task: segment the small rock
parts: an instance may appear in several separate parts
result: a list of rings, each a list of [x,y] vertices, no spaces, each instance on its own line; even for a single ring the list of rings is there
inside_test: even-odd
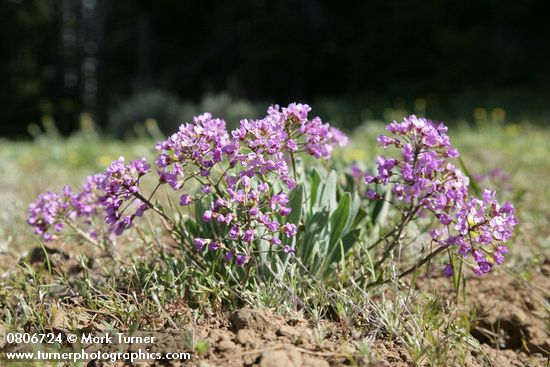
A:
[[[301,367],[330,367],[329,363],[326,361],[322,359],[310,357],[304,357],[302,363]]]
[[[208,335],[208,339],[213,342],[220,342],[226,340],[231,340],[233,334],[230,332],[226,330],[220,329],[214,329],[210,331]]]
[[[218,341],[219,340],[220,341],[230,340],[231,339],[230,335],[226,334],[221,334],[220,333]]]
[[[278,330],[277,335],[290,338],[295,337],[299,335],[299,333],[296,329],[292,327],[287,325],[284,325]]]
[[[235,348],[236,346],[237,345],[233,342],[229,340],[224,340],[217,344],[217,349],[221,351],[227,351]]]
[[[258,367],[300,367],[302,364],[302,359],[301,355],[294,347],[290,346],[285,346],[285,348],[281,350],[276,350],[266,351],[261,354],[261,359]]]
[[[263,339],[270,341],[275,340],[276,338],[276,336],[274,332],[270,330],[269,330],[262,334]]]
[[[257,310],[247,309],[249,308],[244,308],[234,312],[230,317],[231,323],[235,330],[246,329],[252,329],[263,328],[264,324],[268,323],[267,319],[262,313]]]
[[[255,345],[257,343],[257,339],[255,334],[254,331],[246,329],[241,329],[237,332],[237,336],[236,338],[239,343],[243,345],[247,345],[247,344],[251,345]]]
[[[307,333],[301,333],[297,341],[296,340],[296,345],[303,346],[308,346],[312,343],[311,338]]]
[[[258,310],[245,308],[238,310],[231,314],[230,319],[233,331],[237,331],[241,329],[250,329],[262,333],[268,330],[277,330],[280,326],[284,324],[284,318],[278,315],[276,315],[267,310]]]

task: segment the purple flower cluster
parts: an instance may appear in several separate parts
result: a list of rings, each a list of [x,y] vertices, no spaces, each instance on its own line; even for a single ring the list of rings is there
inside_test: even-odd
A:
[[[295,154],[305,152],[317,158],[329,158],[333,147],[347,144],[347,137],[337,129],[323,123],[318,117],[308,120],[308,114],[311,109],[308,105],[294,103],[284,108],[277,106],[270,107],[265,118],[257,120],[242,120],[239,127],[228,133],[225,122],[206,114],[196,117],[193,122],[181,126],[178,132],[155,146],[160,153],[156,161],[161,183],[166,183],[174,190],[180,190],[188,179],[194,179],[201,184],[200,200],[210,200],[210,206],[201,217],[203,221],[216,223],[225,229],[220,238],[196,238],[194,243],[197,250],[207,248],[212,251],[223,251],[225,260],[233,260],[241,266],[248,262],[253,249],[252,243],[258,240],[264,240],[276,246],[282,245],[284,237],[291,238],[297,234],[296,226],[290,223],[282,224],[280,219],[291,214],[291,209],[287,206],[289,198],[280,183],[290,190],[296,187],[295,179],[289,173],[289,162]],[[196,200],[186,193],[180,197],[180,205],[185,206]],[[287,245],[281,249],[289,254],[295,250]]]
[[[287,160],[290,154],[306,152],[316,158],[329,158],[334,147],[347,145],[348,139],[341,131],[322,122],[318,116],[308,120],[308,113],[312,110],[308,105],[293,103],[283,109],[276,105],[269,108],[267,116],[259,120],[242,120],[239,128],[231,132],[235,145],[241,148],[237,159],[247,171],[243,173],[251,177],[255,174],[263,175],[269,172],[275,172],[290,189],[294,188],[296,184],[293,178],[289,178]]]
[[[105,215],[105,222],[110,225],[110,230],[119,236],[123,231],[131,227],[135,217],[141,217],[149,207],[147,203],[143,202],[140,198],[139,186],[141,177],[148,173],[151,167],[144,158],[137,159],[125,165],[125,158],[121,157],[111,163],[103,175],[103,179],[101,187],[103,191],[103,195],[99,197],[98,202],[104,207]],[[136,203],[137,208],[133,213],[124,215],[122,208],[123,204],[129,201],[130,199]]]
[[[49,191],[44,192],[39,195],[36,201],[29,206],[29,216],[28,223],[35,228],[35,233],[43,236],[43,238],[47,241],[54,239],[54,233],[58,233],[62,231],[65,224],[64,219],[69,211],[71,194],[69,186],[64,188],[62,196]]]
[[[409,213],[415,213],[422,209],[434,213],[440,225],[429,233],[442,246],[455,246],[458,253],[470,266],[477,275],[488,272],[494,264],[501,264],[507,249],[504,243],[511,237],[512,231],[517,222],[512,204],[506,203],[501,208],[494,198],[494,192],[485,190],[482,200],[469,196],[469,177],[447,160],[458,156],[458,151],[452,146],[443,124],[436,124],[427,119],[410,116],[400,123],[395,122],[388,125],[387,129],[393,136],[380,135],[377,140],[382,147],[395,146],[401,150],[401,159],[386,158],[382,156],[377,158],[377,176],[365,175],[366,184],[391,185],[396,199],[404,203]],[[369,199],[383,199],[376,191],[371,188],[366,192]],[[467,261],[471,257],[475,262]],[[448,266],[444,272],[449,273]]]
[[[234,151],[230,143],[225,121],[218,119],[213,119],[209,112],[195,117],[193,123],[184,124],[179,127],[179,131],[172,135],[165,141],[160,142],[156,145],[156,149],[161,152],[156,160],[161,183],[166,183],[175,190],[182,188],[186,179],[196,177],[209,177],[214,166],[222,161],[223,156],[227,156],[232,164],[235,164]]]
[[[80,192],[73,192],[70,187],[65,187],[62,194],[47,192],[41,194],[36,201],[29,206],[29,216],[28,223],[35,228],[35,233],[42,235],[46,241],[54,239],[65,228],[65,224],[69,223],[74,227],[78,221],[79,228],[83,226],[90,238],[97,239],[99,232],[106,232],[103,236],[106,240],[111,232],[119,236],[126,229],[131,227],[133,219],[137,216],[141,216],[150,207],[138,199],[140,178],[150,171],[150,167],[144,158],[133,161],[126,165],[122,157],[111,163],[104,173],[93,175],[88,177]],[[108,231],[101,231],[101,226],[92,226],[93,218],[101,214],[102,212],[105,216],[103,221],[109,225]],[[129,199],[136,208],[133,213],[123,216],[124,203],[130,204]]]
[[[494,264],[501,265],[504,261],[504,254],[508,253],[508,249],[505,244],[512,236],[513,227],[519,222],[514,214],[514,207],[509,202],[501,206],[495,199],[495,192],[485,188],[481,199],[472,198],[459,207],[453,219],[455,230],[459,232],[457,236],[447,238],[447,243],[451,242],[458,246],[458,252],[464,257],[471,253],[477,265],[473,266],[473,271],[479,275],[489,272]]]
[[[212,202],[210,208],[203,213],[202,220],[206,222],[215,222],[222,225],[226,230],[222,238],[214,239],[195,238],[195,247],[200,251],[206,246],[211,250],[225,250],[225,258],[229,260],[234,258],[238,265],[243,265],[248,261],[247,248],[250,244],[259,239],[267,240],[274,245],[281,245],[280,236],[285,235],[292,238],[296,233],[296,226],[289,224],[281,225],[277,219],[277,215],[284,216],[290,214],[291,209],[287,207],[288,197],[286,193],[275,194],[271,186],[264,182],[253,187],[249,176],[243,176],[236,182],[230,179],[226,180],[227,198],[216,193],[212,195]]]
[[[432,230],[429,235],[442,246],[455,246],[459,255],[464,259],[471,257],[473,261],[468,263],[475,274],[482,275],[489,272],[495,264],[500,266],[504,261],[504,255],[509,252],[506,243],[511,237],[513,229],[518,222],[514,214],[514,208],[509,202],[501,206],[494,200],[495,192],[485,188],[482,199],[474,198],[469,198],[460,204],[447,225]],[[448,268],[445,275],[452,275]]]
[[[188,206],[199,200],[209,204],[202,217],[202,221],[216,223],[222,229],[219,238],[194,238],[194,244],[197,250],[223,251],[225,260],[232,260],[241,266],[247,263],[254,250],[253,243],[261,239],[281,248],[286,254],[295,252],[283,239],[297,236],[297,226],[283,219],[290,214],[288,190],[296,188],[295,173],[289,174],[289,164],[297,153],[307,153],[316,158],[329,158],[334,147],[345,145],[348,139],[341,131],[324,123],[317,117],[309,119],[308,115],[311,109],[308,105],[292,103],[287,107],[271,106],[265,118],[257,120],[242,120],[238,128],[229,133],[224,120],[213,118],[208,112],[194,118],[193,122],[181,125],[176,133],[155,145],[159,153],[156,160],[159,185],[166,185],[176,191],[182,190],[189,179],[199,184],[200,191],[197,195],[189,191],[178,193],[180,206]],[[90,177],[79,193],[74,193],[67,187],[61,195],[45,191],[30,207],[29,223],[48,241],[63,229],[65,223],[73,224],[79,218],[84,224],[91,225],[91,219],[103,212],[108,234],[119,235],[132,226],[134,218],[142,216],[149,208],[159,212],[141,192],[140,185],[143,177],[151,172],[151,167],[143,157],[127,164],[122,156],[111,163],[104,173]],[[160,212],[165,220],[170,219]]]
[[[103,182],[103,175],[98,174],[88,177],[80,192],[73,192],[71,188],[66,185],[61,194],[53,193],[48,191],[40,194],[35,202],[30,204],[28,223],[35,229],[35,233],[41,235],[46,241],[50,241],[56,238],[64,229],[67,222],[73,223],[80,222],[85,228],[89,229],[88,234],[91,238],[97,239],[98,235],[98,230],[92,227],[92,220],[101,210],[98,200],[99,200],[98,189]]]

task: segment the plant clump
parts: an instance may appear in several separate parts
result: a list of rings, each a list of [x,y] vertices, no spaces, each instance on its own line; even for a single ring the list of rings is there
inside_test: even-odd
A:
[[[363,206],[357,195],[344,192],[334,171],[324,176],[315,171],[310,174],[297,170],[297,156],[302,155],[329,161],[334,149],[348,144],[347,136],[318,117],[310,117],[311,108],[306,104],[292,103],[286,107],[270,106],[264,119],[243,119],[235,130],[227,131],[226,122],[207,113],[194,117],[192,122],[181,125],[178,131],[156,145],[155,168],[144,157],[127,163],[123,157],[112,162],[104,172],[89,177],[80,192],[74,192],[67,186],[61,194],[44,192],[29,207],[29,223],[46,242],[59,237],[68,226],[91,242],[111,241],[133,227],[135,220],[149,211],[158,214],[167,230],[190,251],[215,254],[226,262],[243,268],[256,254],[264,260],[275,253],[286,256],[296,255],[303,266],[313,273],[329,274],[334,265],[345,260],[345,254],[360,243],[386,243],[384,255],[376,264],[382,264],[398,244],[407,225],[420,217],[431,213],[437,222],[429,228],[432,243],[438,246],[427,256],[420,255],[417,265],[425,263],[436,255],[446,250],[450,257],[443,272],[450,277],[458,265],[461,273],[463,263],[478,275],[488,273],[495,264],[502,264],[517,221],[512,203],[498,204],[494,191],[486,189],[477,197],[470,187],[470,178],[450,161],[460,155],[452,145],[445,125],[414,116],[387,125],[388,136],[380,135],[377,140],[384,149],[393,146],[401,151],[398,158],[379,156],[376,160],[376,175],[365,172],[352,165],[352,177],[363,175],[367,188]],[[389,202],[400,215],[397,225],[378,239],[369,238],[374,232],[366,230],[366,217],[372,225],[377,219],[375,212],[367,207],[376,202]],[[170,215],[154,198],[162,186],[171,200],[195,215],[196,221],[183,220],[181,216]],[[147,193],[142,182],[147,179],[154,181],[154,189]]]

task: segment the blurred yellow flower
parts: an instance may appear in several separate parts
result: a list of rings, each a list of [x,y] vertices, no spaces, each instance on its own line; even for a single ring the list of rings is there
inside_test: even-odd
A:
[[[520,126],[517,124],[510,124],[505,127],[505,134],[508,136],[516,136],[519,134],[520,130]]]
[[[145,121],[145,125],[148,130],[157,129],[158,129],[158,123],[156,119],[152,118],[147,118]]]
[[[104,167],[108,166],[113,160],[112,157],[105,155],[104,155],[97,158],[96,163],[101,166]]]
[[[343,157],[348,160],[354,160],[358,161],[360,160],[364,160],[368,157],[365,151],[360,149],[350,148],[352,149],[345,149],[343,153]]]
[[[427,101],[423,98],[419,98],[415,100],[414,104],[415,112],[424,112],[426,108],[427,104]]]
[[[81,131],[93,131],[94,129],[94,122],[92,117],[90,113],[84,112],[80,114],[79,119],[80,127]]]
[[[482,121],[487,120],[487,112],[485,108],[481,107],[476,107],[473,112],[474,118],[476,121]]]
[[[503,121],[506,117],[506,112],[503,108],[497,107],[498,108],[494,108],[491,112],[491,119],[495,121]]]
[[[68,160],[71,164],[76,165],[81,162],[80,156],[77,152],[73,151],[70,151],[68,155]]]

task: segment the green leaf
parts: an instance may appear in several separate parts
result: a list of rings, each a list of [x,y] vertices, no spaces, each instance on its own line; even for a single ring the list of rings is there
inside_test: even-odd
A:
[[[360,229],[356,229],[352,231],[347,233],[342,239],[342,260],[348,252],[352,249],[357,242],[358,242],[361,230]]]
[[[352,228],[354,228],[360,225],[368,216],[367,212],[362,208],[360,207],[354,219],[354,221],[352,225]]]
[[[345,193],[341,198],[339,204],[337,208],[331,216],[330,221],[330,230],[331,232],[329,246],[329,251],[331,251],[333,247],[340,238],[345,228],[348,221],[351,209],[351,196],[349,193]]]
[[[267,251],[268,252],[271,246],[269,242],[264,239],[263,238],[263,237],[265,233],[265,229],[259,229],[257,234],[260,239],[256,241],[256,242],[258,246],[260,260],[260,264],[263,265],[267,265],[268,261],[267,257],[268,255]]]
[[[376,200],[371,202],[371,205],[369,205],[369,211],[371,223],[374,224],[377,220],[378,217],[382,211],[384,205],[384,201],[380,200]]]
[[[470,186],[471,186],[476,196],[480,196],[482,192],[482,190],[479,184],[475,178],[470,172],[463,161],[461,157],[458,157],[458,160],[461,167],[464,172],[469,178],[470,182]]]
[[[289,198],[289,206],[292,210],[288,216],[286,222],[291,223],[298,225],[301,219],[302,213],[302,209],[304,198],[304,188],[301,183],[297,188],[290,193]]]
[[[332,264],[338,262],[342,257],[342,253],[343,249],[341,248],[340,241],[341,237],[345,234],[345,230],[349,220],[352,202],[351,196],[349,193],[345,193],[341,198],[338,207],[332,214],[330,220],[330,239],[328,247],[323,255],[322,265],[321,267],[324,274],[329,269]]]
[[[317,200],[317,195],[321,181],[321,178],[319,172],[315,169],[313,169],[310,175],[310,190],[309,195],[310,205],[309,209],[311,213]]]
[[[305,224],[306,229],[303,236],[303,241],[298,250],[299,255],[304,265],[308,266],[310,271],[314,271],[312,265],[315,254],[320,252],[320,246],[328,242],[328,233],[327,229],[329,221],[328,210],[324,210],[315,213]]]
[[[340,241],[338,241],[337,245],[333,247],[330,253],[326,257],[327,261],[323,265],[323,271],[326,277],[328,270],[329,272],[331,268],[331,264],[338,263],[344,259],[346,255],[353,247],[357,242],[359,238],[360,233],[360,229],[356,229],[346,234]]]
[[[336,206],[337,179],[338,178],[336,172],[332,171],[328,176],[324,182],[320,184],[316,199],[316,202],[314,206],[314,210],[321,208],[328,208],[331,212]]]
[[[292,209],[290,214],[288,216],[284,217],[281,216],[281,223],[290,223],[295,224],[300,229],[300,222],[302,215],[302,210],[304,198],[304,187],[301,183],[297,188],[290,193],[288,207]],[[292,246],[296,242],[296,237],[290,238],[282,238],[283,245],[287,245]]]
[[[361,203],[361,199],[357,193],[355,192],[353,195],[351,204],[350,208],[350,212],[346,225],[345,230],[346,234],[350,229],[354,227],[354,225],[356,222],[355,220],[360,209]]]

